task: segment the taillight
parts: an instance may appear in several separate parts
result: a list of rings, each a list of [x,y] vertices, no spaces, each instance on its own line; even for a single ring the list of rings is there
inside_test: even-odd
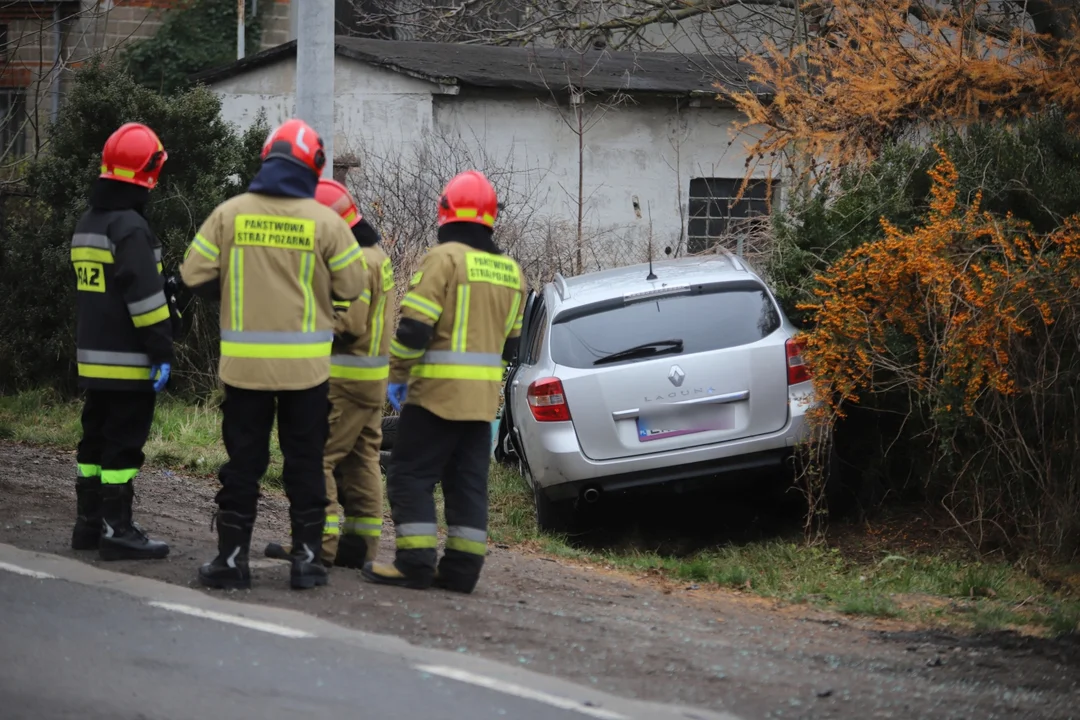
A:
[[[531,383],[527,392],[527,400],[531,411],[536,421],[543,422],[569,421],[571,417],[561,382],[558,378],[542,378]]]
[[[805,345],[804,341],[800,339],[788,339],[786,343],[787,369],[787,379],[788,385],[793,385],[809,381],[811,377],[810,371],[802,355]]]

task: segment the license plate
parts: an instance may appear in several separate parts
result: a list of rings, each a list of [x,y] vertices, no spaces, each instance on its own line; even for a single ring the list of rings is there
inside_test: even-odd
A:
[[[733,408],[729,406],[706,407],[681,409],[676,412],[667,412],[649,416],[641,416],[637,418],[638,437],[640,442],[644,442],[704,432],[729,430],[734,428]]]

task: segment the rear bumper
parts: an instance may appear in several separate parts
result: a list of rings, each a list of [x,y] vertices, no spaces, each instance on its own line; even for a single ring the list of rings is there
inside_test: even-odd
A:
[[[807,425],[804,415],[800,414],[792,418],[786,427],[775,433],[719,444],[653,455],[631,457],[605,461],[589,460],[581,452],[572,423],[560,423],[546,427],[541,441],[543,457],[528,457],[529,467],[534,480],[552,500],[576,498],[586,488],[591,487],[606,492],[621,492],[653,487],[678,491],[740,480],[783,470],[793,454],[795,445],[806,435]]]
[[[702,488],[715,487],[719,484],[733,488],[766,474],[777,474],[787,466],[792,456],[792,449],[786,448],[718,460],[603,477],[590,480],[566,482],[544,488],[545,494],[553,500],[567,500],[577,498],[587,488],[594,488],[606,494],[645,490],[660,490],[672,492],[686,492]]]

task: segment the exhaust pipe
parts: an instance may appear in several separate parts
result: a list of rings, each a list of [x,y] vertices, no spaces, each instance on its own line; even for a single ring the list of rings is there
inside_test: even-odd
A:
[[[591,504],[597,502],[600,497],[600,491],[594,487],[590,487],[585,489],[582,496],[586,502]]]

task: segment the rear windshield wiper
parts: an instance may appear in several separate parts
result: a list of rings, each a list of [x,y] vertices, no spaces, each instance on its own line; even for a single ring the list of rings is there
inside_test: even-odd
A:
[[[682,339],[656,341],[642,344],[604,356],[594,361],[593,365],[599,365],[629,359],[640,358],[665,353],[678,353],[682,351],[684,344]]]

